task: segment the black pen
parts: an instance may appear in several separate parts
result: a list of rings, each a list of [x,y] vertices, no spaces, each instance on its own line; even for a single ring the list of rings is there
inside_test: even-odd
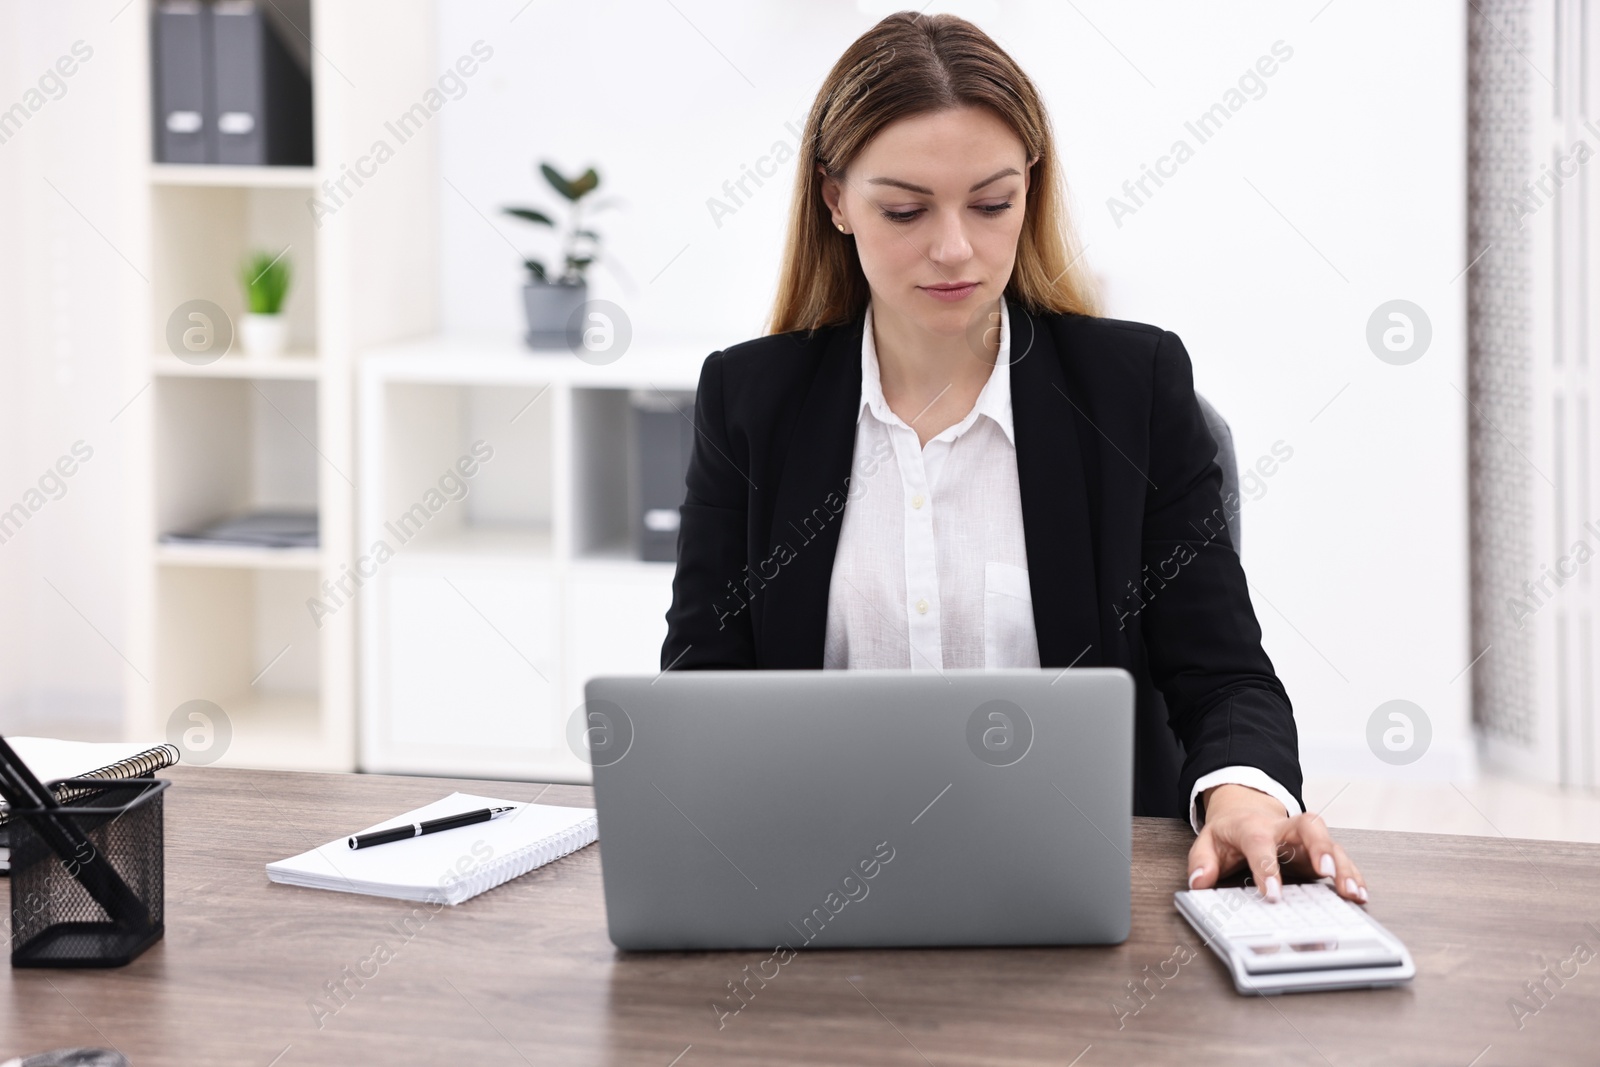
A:
[[[360,835],[351,836],[348,840],[348,847],[353,850],[407,839],[440,831],[452,829],[491,820],[516,809],[512,807],[481,808],[467,813],[433,819]]]

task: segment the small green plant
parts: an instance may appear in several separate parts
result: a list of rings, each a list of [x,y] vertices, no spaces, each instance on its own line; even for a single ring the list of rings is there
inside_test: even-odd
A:
[[[274,254],[268,251],[258,250],[247,255],[240,267],[239,276],[245,292],[249,312],[253,314],[275,315],[280,313],[291,281],[291,267],[284,253]]]
[[[567,179],[546,162],[540,164],[539,170],[547,182],[567,203],[567,223],[562,242],[564,267],[559,277],[554,280],[556,284],[577,284],[584,281],[587,268],[599,258],[600,235],[583,222],[586,207],[592,211],[609,206],[609,201],[587,204],[583,201],[600,186],[600,176],[592,166],[577,178]],[[503,208],[504,213],[534,224],[558,230],[556,222],[546,213],[534,208],[511,206]],[[544,261],[527,257],[523,263],[533,279],[540,282],[551,282]]]

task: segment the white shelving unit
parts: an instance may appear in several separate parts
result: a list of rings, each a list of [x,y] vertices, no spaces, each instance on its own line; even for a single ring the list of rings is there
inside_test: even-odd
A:
[[[436,131],[425,125],[375,180],[331,214],[311,209],[352,160],[369,151],[385,120],[415,104],[437,77],[432,0],[281,0],[262,9],[285,24],[284,37],[312,73],[315,167],[194,166],[150,163],[151,79],[147,32],[141,62],[127,63],[126,122],[142,131],[140,179],[129,192],[129,217],[138,220],[130,258],[148,266],[148,296],[128,316],[128,392],[133,398],[118,424],[127,441],[130,507],[127,736],[165,737],[175,709],[195,699],[221,707],[232,733],[224,765],[349,770],[356,768],[356,630],[353,610],[317,617],[309,606],[350,567],[354,513],[354,352],[362,345],[435,330]],[[235,319],[244,310],[236,270],[247,250],[284,250],[295,274],[287,306],[291,352],[264,360],[231,352],[210,363],[188,363],[167,349],[166,326],[173,311],[189,300],[210,300]],[[160,534],[263,505],[315,508],[319,515],[320,548],[283,550],[161,544]],[[154,5],[140,0],[146,25]]]
[[[595,366],[568,353],[534,354],[511,341],[434,338],[368,351],[361,362],[358,541],[370,562],[361,589],[361,767],[369,770],[587,782],[590,769],[568,747],[566,724],[582,703],[582,685],[596,674],[657,672],[674,565],[638,560],[632,548],[630,503],[637,475],[628,419],[630,390],[692,392],[712,343],[633,348],[611,365]],[[492,458],[458,466],[476,447]],[[446,476],[470,469],[461,492]]]
[[[1587,5],[1566,2],[1528,6],[1492,3],[1469,19],[1471,165],[1470,247],[1480,260],[1466,277],[1471,315],[1471,441],[1474,558],[1473,699],[1483,761],[1489,769],[1561,787],[1600,789],[1600,712],[1595,669],[1600,660],[1600,597],[1595,572],[1594,502],[1600,495],[1592,399],[1600,394],[1600,366],[1589,316],[1600,295],[1600,229],[1593,205],[1600,194],[1600,174],[1584,165],[1600,97],[1588,72],[1600,50],[1600,36]]]

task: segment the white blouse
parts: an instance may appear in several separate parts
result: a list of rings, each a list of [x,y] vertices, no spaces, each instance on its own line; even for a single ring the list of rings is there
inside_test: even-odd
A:
[[[888,407],[883,395],[869,303],[862,338],[862,382],[850,486],[830,582],[823,668],[908,668],[914,670],[1039,667],[1013,432],[1009,366],[1010,316],[1002,295],[1000,347],[994,368],[967,417],[920,444],[915,430]],[[1233,765],[1201,777],[1191,794],[1190,822],[1199,832],[1198,794],[1226,781],[1251,786],[1279,799],[1291,816],[1301,812],[1292,795],[1258,768]]]
[[[869,304],[862,342],[862,400],[858,415],[851,483],[830,585],[823,668],[900,668],[923,669],[1039,667],[1012,430],[1007,317],[1003,301],[1000,351],[996,366],[967,416],[921,445],[915,430],[889,409],[882,392]]]

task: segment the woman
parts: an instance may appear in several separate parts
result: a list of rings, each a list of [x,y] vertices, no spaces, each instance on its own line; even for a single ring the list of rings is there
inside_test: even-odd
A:
[[[1100,318],[1070,227],[1049,122],[1033,83],[991,39],[960,17],[897,12],[855,41],[829,74],[807,119],[780,286],[767,336],[710,355],[702,371],[663,668],[909,668],[1123,666],[1145,654],[1185,752],[1179,783],[1197,836],[1188,856],[1189,886],[1199,889],[1244,866],[1269,900],[1280,896],[1280,860],[1296,875],[1329,875],[1343,897],[1366,902],[1364,879],[1317,815],[1304,813],[1292,707],[1262,647],[1243,572],[1227,534],[1215,448],[1194,394],[1190,359],[1176,335],[1144,324]]]

